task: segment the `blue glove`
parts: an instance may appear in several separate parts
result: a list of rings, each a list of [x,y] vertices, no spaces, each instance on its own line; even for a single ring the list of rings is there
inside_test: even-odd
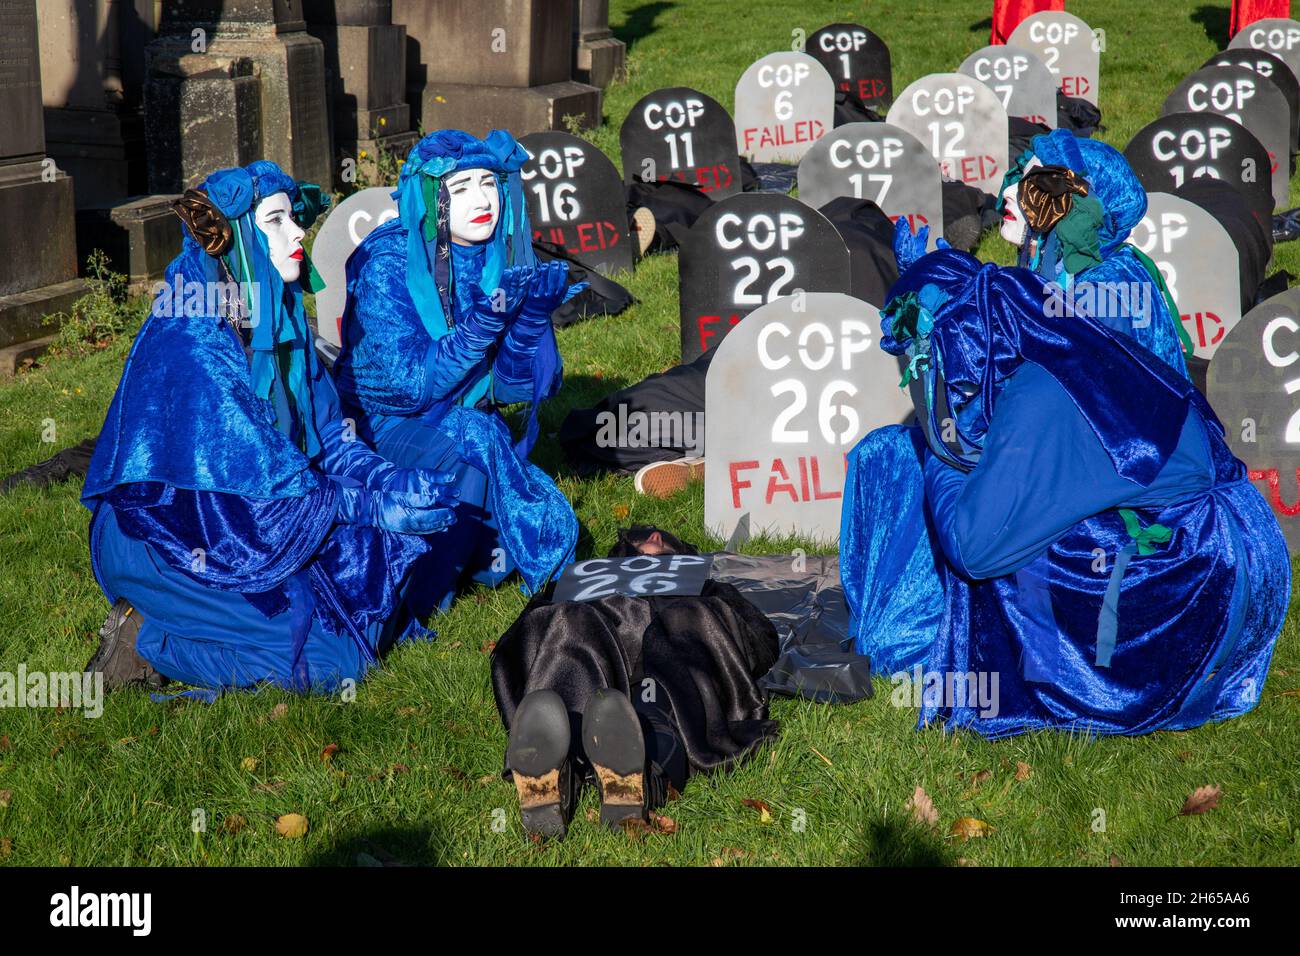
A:
[[[517,313],[528,286],[529,269],[522,267],[512,267],[503,275],[501,285],[489,295],[475,283],[471,284],[472,305],[467,314],[457,316],[456,323],[449,333],[436,340],[429,352],[426,385],[427,399],[432,400],[444,398],[458,390],[472,372],[499,341],[507,325]]]
[[[341,524],[369,526],[392,532],[411,534],[429,534],[444,530],[455,521],[455,512],[444,504],[442,496],[398,491],[376,491],[355,487],[339,486],[337,490],[336,521]]]
[[[896,220],[893,241],[893,248],[900,275],[905,272],[919,259],[926,254],[929,231],[929,225],[922,226],[918,232],[914,235],[906,216],[901,216]]]
[[[521,306],[518,316],[507,332],[494,364],[494,370],[501,387],[500,394],[507,398],[531,383],[533,359],[543,337],[552,326],[551,315],[557,307],[589,286],[584,282],[567,285],[568,263],[562,260],[552,260],[538,265],[531,278],[527,297]],[[526,400],[531,395],[525,395],[518,400]]]
[[[378,491],[407,493],[437,498],[440,505],[447,507],[455,507],[459,500],[459,491],[454,486],[459,477],[454,473],[419,468],[400,468],[395,466],[382,474],[374,476],[367,483],[367,488]]]
[[[535,327],[542,324],[543,320],[548,324],[555,309],[588,287],[588,283],[580,282],[573,285],[567,285],[569,265],[566,261],[557,259],[538,264],[531,277],[525,298],[520,309],[519,320]]]

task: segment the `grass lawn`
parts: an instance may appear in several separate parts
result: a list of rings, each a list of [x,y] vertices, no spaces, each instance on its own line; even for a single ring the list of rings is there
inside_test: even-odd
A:
[[[438,642],[400,648],[349,702],[271,692],[226,695],[215,703],[153,703],[142,692],[113,695],[99,720],[48,710],[0,710],[0,865],[347,864],[379,860],[459,864],[852,864],[1105,865],[1294,864],[1300,861],[1300,644],[1295,613],[1288,617],[1258,709],[1241,719],[1188,732],[1099,740],[1045,732],[998,742],[914,729],[915,711],[891,705],[889,681],[877,679],[877,698],[851,707],[775,701],[782,737],[734,775],[694,781],[666,811],[677,823],[676,834],[612,835],[583,819],[596,802],[588,792],[565,842],[536,846],[520,836],[513,787],[499,778],[505,741],[490,691],[487,649],[525,605],[516,587],[470,592],[437,624]],[[988,39],[989,0],[855,3],[613,0],[610,23],[629,46],[629,79],[605,94],[605,124],[592,138],[617,161],[617,128],[636,99],[657,87],[687,84],[732,107],[734,82],[755,57],[790,46],[791,32],[841,20],[863,22],[885,38],[893,53],[896,91],[926,72],[951,70]],[[78,483],[43,491],[21,489],[0,501],[0,670],[77,670],[90,657],[106,607],[90,573]],[[1119,146],[1156,115],[1167,91],[1226,42],[1227,2],[1208,12],[1202,1],[1134,4],[1129,0],[1071,0],[1070,9],[1108,34],[1101,68],[1105,139]],[[544,411],[545,430],[554,433],[565,412],[677,361],[676,260],[661,256],[642,262],[628,282],[641,303],[619,317],[588,322],[559,335],[568,374],[563,394]],[[129,342],[121,341],[85,358],[58,358],[0,388],[0,474],[7,474],[97,432]],[[705,546],[700,487],[665,502],[638,497],[629,477],[575,480],[549,436],[534,457],[558,478],[583,523],[582,555],[604,553],[620,524],[652,521]],[[905,803],[918,785],[930,794],[941,821],[933,833],[909,823]],[[1219,807],[1201,816],[1177,816],[1186,796],[1207,783],[1223,787]],[[274,819],[290,811],[307,816],[311,831],[301,840],[278,837]],[[986,837],[962,843],[947,834],[960,817],[976,817],[994,828]],[[1279,248],[1274,266],[1300,274],[1300,243]],[[978,254],[1009,263],[1010,246],[990,235]],[[787,551],[794,542],[758,541],[750,551]],[[742,804],[745,799],[766,801],[771,820]],[[56,444],[40,441],[51,420]],[[200,812],[207,832],[192,832]]]

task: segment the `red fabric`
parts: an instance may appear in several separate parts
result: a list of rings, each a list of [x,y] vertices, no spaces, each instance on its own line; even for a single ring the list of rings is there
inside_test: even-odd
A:
[[[995,0],[990,41],[991,45],[1005,45],[1009,37],[1022,20],[1035,13],[1046,11],[1063,11],[1065,6],[1064,0]]]
[[[1230,36],[1234,36],[1241,30],[1258,20],[1272,18],[1290,18],[1290,0],[1233,0],[1231,11]]]

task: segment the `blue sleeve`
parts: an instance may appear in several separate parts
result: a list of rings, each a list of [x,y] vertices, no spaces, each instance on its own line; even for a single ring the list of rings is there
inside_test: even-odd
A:
[[[367,488],[378,488],[383,478],[397,470],[396,466],[371,449],[356,433],[356,423],[343,417],[337,390],[328,372],[320,363],[316,363],[312,387],[316,429],[321,441],[322,452],[315,466],[324,474],[354,481]]]
[[[558,392],[562,382],[562,366],[553,330],[548,316],[544,327],[531,328],[517,320],[509,329],[496,356],[493,367],[493,397],[495,401],[507,404],[549,399]],[[539,372],[549,380],[541,383],[540,392],[535,395],[535,378]]]

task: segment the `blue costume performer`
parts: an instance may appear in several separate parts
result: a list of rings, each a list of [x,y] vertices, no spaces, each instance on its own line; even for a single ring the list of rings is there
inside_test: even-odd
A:
[[[567,286],[567,264],[536,262],[519,173],[528,155],[508,133],[496,130],[481,141],[459,131],[445,130],[427,136],[413,148],[403,166],[398,191],[399,218],[371,232],[347,261],[348,297],[342,324],[343,345],[334,374],[348,414],[356,417],[360,434],[397,464],[456,472],[461,499],[456,528],[440,538],[438,548],[418,563],[414,573],[423,612],[446,607],[466,578],[495,585],[516,568],[531,591],[539,589],[554,572],[572,560],[578,527],[572,508],[551,479],[526,459],[537,434],[538,406],[560,389],[561,365],[550,317],[552,310],[584,286]],[[495,405],[530,402],[525,435],[516,445]]]
[[[215,173],[175,204],[188,229],[181,254],[167,267],[166,282],[129,355],[86,477],[82,500],[92,511],[90,543],[93,572],[110,602],[116,602],[88,670],[104,672],[109,686],[132,683],[160,686],[165,676],[209,688],[245,687],[266,682],[297,690],[329,690],[362,675],[392,643],[425,633],[404,602],[412,565],[454,520],[453,475],[397,467],[357,440],[343,418],[332,379],[314,354],[298,281],[303,261],[301,219],[313,218],[314,187],[302,189],[273,163],[263,161]]]
[[[1140,344],[1058,301],[1062,295],[1029,270],[983,265],[967,254],[947,249],[922,258],[890,290],[883,348],[906,357],[921,429],[878,428],[855,448],[844,499],[840,560],[857,646],[883,673],[914,670],[922,681],[920,725],[936,720],[994,737],[1047,727],[1122,734],[1184,728],[1245,713],[1257,702],[1290,596],[1290,565],[1284,541],[1270,510],[1224,442],[1222,426],[1190,381]],[[971,691],[993,686],[992,700]]]

